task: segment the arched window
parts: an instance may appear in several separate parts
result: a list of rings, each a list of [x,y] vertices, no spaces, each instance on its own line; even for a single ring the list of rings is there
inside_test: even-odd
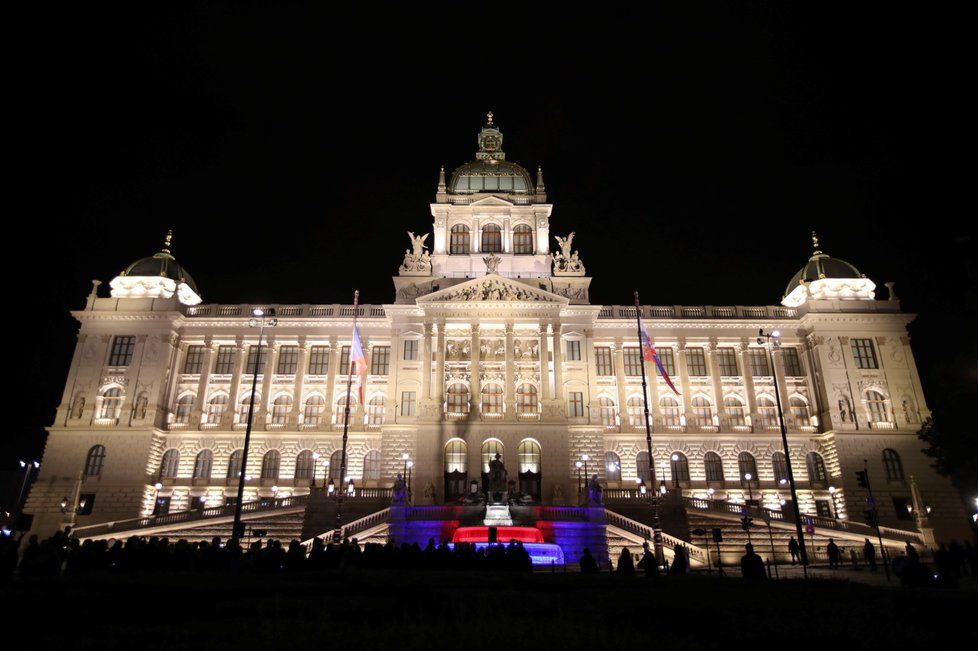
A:
[[[104,465],[106,451],[104,445],[94,445],[87,453],[84,469],[85,476],[100,476]]]
[[[702,396],[698,396],[693,399],[691,403],[697,427],[711,427],[713,423],[712,403],[706,398]]]
[[[802,427],[811,425],[811,421],[808,403],[802,398],[798,396],[790,397],[789,403],[790,411],[794,419],[797,426]]]
[[[197,454],[195,461],[193,475],[193,479],[210,479],[212,473],[213,459],[213,452],[209,449],[204,449]]]
[[[307,449],[302,451],[297,455],[294,476],[295,480],[312,480],[315,475],[315,459],[313,451]]]
[[[828,477],[822,456],[815,452],[809,452],[806,458],[806,463],[809,479],[813,486],[824,488],[827,484]]]
[[[519,467],[519,473],[534,473],[539,474],[541,471],[541,447],[537,442],[531,439],[526,439],[519,444],[517,451]]]
[[[276,480],[279,478],[280,463],[281,457],[279,450],[269,450],[263,457],[261,471],[261,479]]]
[[[784,485],[788,480],[788,471],[786,458],[783,452],[774,452],[772,456],[772,464],[775,482],[779,485]]]
[[[757,401],[757,407],[758,415],[761,427],[768,428],[773,428],[778,427],[778,422],[777,407],[774,401],[770,398],[766,396],[761,396]]]
[[[612,451],[608,451],[605,455],[605,467],[607,480],[610,482],[621,482],[621,464],[619,455]]]
[[[717,453],[710,451],[705,454],[704,459],[706,478],[707,482],[724,482],[724,477],[723,465],[721,458]]]
[[[174,449],[169,449],[163,454],[160,470],[160,478],[172,479],[177,477],[180,456],[178,450]]]
[[[465,442],[460,439],[452,439],[445,444],[445,473],[451,473],[455,472],[462,473],[467,473],[467,446]]]
[[[339,397],[336,401],[334,411],[334,424],[342,424],[346,418],[345,411],[347,403],[347,398],[345,394]],[[356,396],[351,394],[349,398],[349,404],[351,416],[356,413],[358,405],[358,401]]]
[[[188,423],[190,420],[195,398],[194,394],[185,394],[184,396],[180,397],[177,403],[174,418],[175,423]]]
[[[238,422],[243,424],[248,422],[248,418],[251,404],[251,393],[245,393],[240,398],[238,406]],[[261,403],[261,394],[256,391],[254,399],[254,411],[256,414]]]
[[[738,454],[738,464],[741,483],[747,484],[748,480],[751,484],[756,484],[758,480],[756,461],[753,455],[745,451]],[[746,478],[749,474],[751,479]]]
[[[890,418],[886,404],[886,400],[882,394],[874,390],[870,390],[866,392],[866,402],[870,415],[870,420],[875,423],[890,422]]]
[[[537,391],[536,387],[530,384],[521,384],[517,390],[517,402],[516,407],[518,413],[537,413],[538,407]]]
[[[342,449],[338,449],[332,453],[330,457],[329,476],[333,481],[338,491],[341,487],[343,478],[341,473],[342,457]],[[347,474],[350,472],[347,468]],[[347,459],[347,463],[349,463],[349,459]]]
[[[363,479],[370,481],[379,481],[381,474],[381,454],[379,450],[372,450],[367,452],[364,457],[363,474]]]
[[[494,459],[497,452],[504,461],[504,446],[498,439],[488,439],[483,443],[481,448],[482,466],[483,475],[489,473],[489,462]]]
[[[666,396],[660,399],[660,407],[663,417],[663,424],[668,427],[677,427],[681,425],[681,417],[679,404],[677,400],[670,396]]]
[[[447,411],[450,413],[468,413],[469,409],[469,389],[465,384],[459,383],[454,383],[449,388],[447,394]]]
[[[462,224],[456,224],[451,228],[450,239],[450,254],[466,254],[470,253],[470,232],[468,227]]]
[[[884,467],[887,482],[896,483],[901,483],[905,482],[904,473],[901,460],[899,455],[895,450],[887,448],[882,451],[882,460]]]
[[[207,421],[210,423],[219,423],[222,419],[227,410],[229,401],[227,394],[220,393],[215,395],[210,398],[207,408]]]
[[[651,488],[653,475],[650,465],[649,454],[645,451],[640,451],[636,456],[636,468],[637,476],[646,486]]]
[[[482,413],[487,414],[499,414],[503,413],[503,388],[498,384],[493,383],[485,385],[482,389]]]
[[[228,479],[236,479],[241,475],[241,470],[243,451],[241,450],[236,450],[230,455],[226,477]]]
[[[482,230],[481,246],[480,251],[487,253],[497,253],[502,252],[502,244],[501,229],[499,225],[493,224],[486,224]]]
[[[670,458],[672,478],[674,482],[689,482],[690,480],[688,460],[685,454],[681,452],[674,452]]]
[[[514,254],[533,254],[534,252],[532,228],[528,225],[522,224],[515,227],[513,231],[513,250]]]
[[[735,396],[729,395],[724,398],[724,412],[731,427],[736,427],[745,426],[746,423],[744,410],[744,406],[741,400]]]
[[[383,424],[385,419],[386,399],[385,395],[377,395],[369,400],[367,411],[367,424],[373,426],[379,426]]]
[[[645,428],[644,406],[643,399],[639,396],[633,396],[627,399],[626,407],[629,426],[635,428]]]
[[[598,401],[599,421],[602,426],[616,426],[615,415],[615,402],[610,398],[605,396],[601,396]]]
[[[121,409],[123,398],[123,394],[121,389],[117,387],[113,387],[104,391],[101,396],[102,399],[98,417],[104,419],[118,419]]]
[[[272,422],[275,424],[283,424],[287,423],[292,409],[293,400],[291,396],[285,395],[280,395],[273,401],[272,416]]]
[[[303,415],[303,424],[308,425],[319,425],[322,420],[322,414],[325,408],[325,398],[318,394],[310,395],[306,400]]]

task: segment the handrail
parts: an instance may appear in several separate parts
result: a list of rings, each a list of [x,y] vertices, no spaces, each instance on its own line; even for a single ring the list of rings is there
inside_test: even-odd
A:
[[[649,540],[654,539],[654,530],[649,526],[626,517],[613,511],[605,509],[606,520],[613,525]],[[703,564],[707,564],[707,555],[705,550],[693,544],[663,532],[662,537],[664,543],[672,547],[680,545],[686,548],[691,558]]]

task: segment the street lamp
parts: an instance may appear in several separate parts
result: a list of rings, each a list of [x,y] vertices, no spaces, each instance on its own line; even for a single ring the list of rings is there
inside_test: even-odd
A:
[[[808,560],[795,483],[793,473],[780,393],[777,380],[774,356],[774,350],[780,347],[780,333],[777,329],[766,335],[760,328],[757,339],[757,344],[764,345],[767,341],[779,420],[788,481],[792,500],[792,506],[804,575],[807,579],[807,568]]]
[[[252,382],[245,436],[242,454],[232,532],[232,537],[241,540],[245,533],[243,524],[241,520],[247,464],[253,421],[258,372],[266,370],[262,367],[262,341],[265,327],[275,327],[279,321],[274,317],[275,313],[274,309],[265,310],[260,308],[256,308],[252,310],[253,318],[249,322],[249,327],[259,327],[258,343],[255,363],[252,372]]]
[[[748,543],[752,543],[750,528],[750,509],[753,501],[752,490],[752,484],[751,482],[753,478],[752,474],[748,472],[744,474],[744,480],[746,481],[748,489],[748,500],[744,510],[744,525],[748,538]]]
[[[672,472],[674,484],[674,487],[678,489],[680,486],[678,473],[678,469],[679,455],[675,453],[671,455],[672,467]]]
[[[412,460],[408,460],[406,464],[408,474],[407,477],[407,487],[409,502],[410,502],[412,494],[412,481],[413,467],[414,463]]]
[[[590,456],[585,453],[581,455],[581,459],[583,463],[585,483],[589,480],[588,472],[587,463],[590,459]]]
[[[575,465],[577,473],[578,495],[580,496],[582,489],[581,481],[582,465],[583,465],[581,461],[576,461]]]

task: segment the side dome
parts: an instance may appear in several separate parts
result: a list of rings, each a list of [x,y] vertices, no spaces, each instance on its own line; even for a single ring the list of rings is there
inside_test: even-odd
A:
[[[202,301],[195,282],[186,269],[181,266],[170,252],[170,247],[172,240],[172,231],[168,231],[163,249],[154,255],[137,260],[129,265],[117,276],[110,283],[112,298],[171,298],[175,294],[181,303],[187,305],[196,305]]]
[[[820,250],[816,233],[813,230],[812,237],[814,248],[813,254],[808,261],[793,277],[785,289],[782,304],[789,307],[796,307],[803,304],[808,300],[875,300],[875,284],[849,262],[829,256]]]

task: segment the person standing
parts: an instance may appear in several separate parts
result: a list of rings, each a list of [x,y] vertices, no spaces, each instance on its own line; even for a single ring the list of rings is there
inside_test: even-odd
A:
[[[840,550],[831,537],[826,547],[829,563],[829,569],[838,569],[839,565]]]
[[[800,550],[799,545],[794,536],[791,536],[788,544],[788,548],[791,558],[791,562],[793,566],[798,562],[800,554]]]
[[[868,565],[869,565],[872,572],[876,572],[877,570],[876,552],[875,547],[867,537],[864,543],[864,558]]]

